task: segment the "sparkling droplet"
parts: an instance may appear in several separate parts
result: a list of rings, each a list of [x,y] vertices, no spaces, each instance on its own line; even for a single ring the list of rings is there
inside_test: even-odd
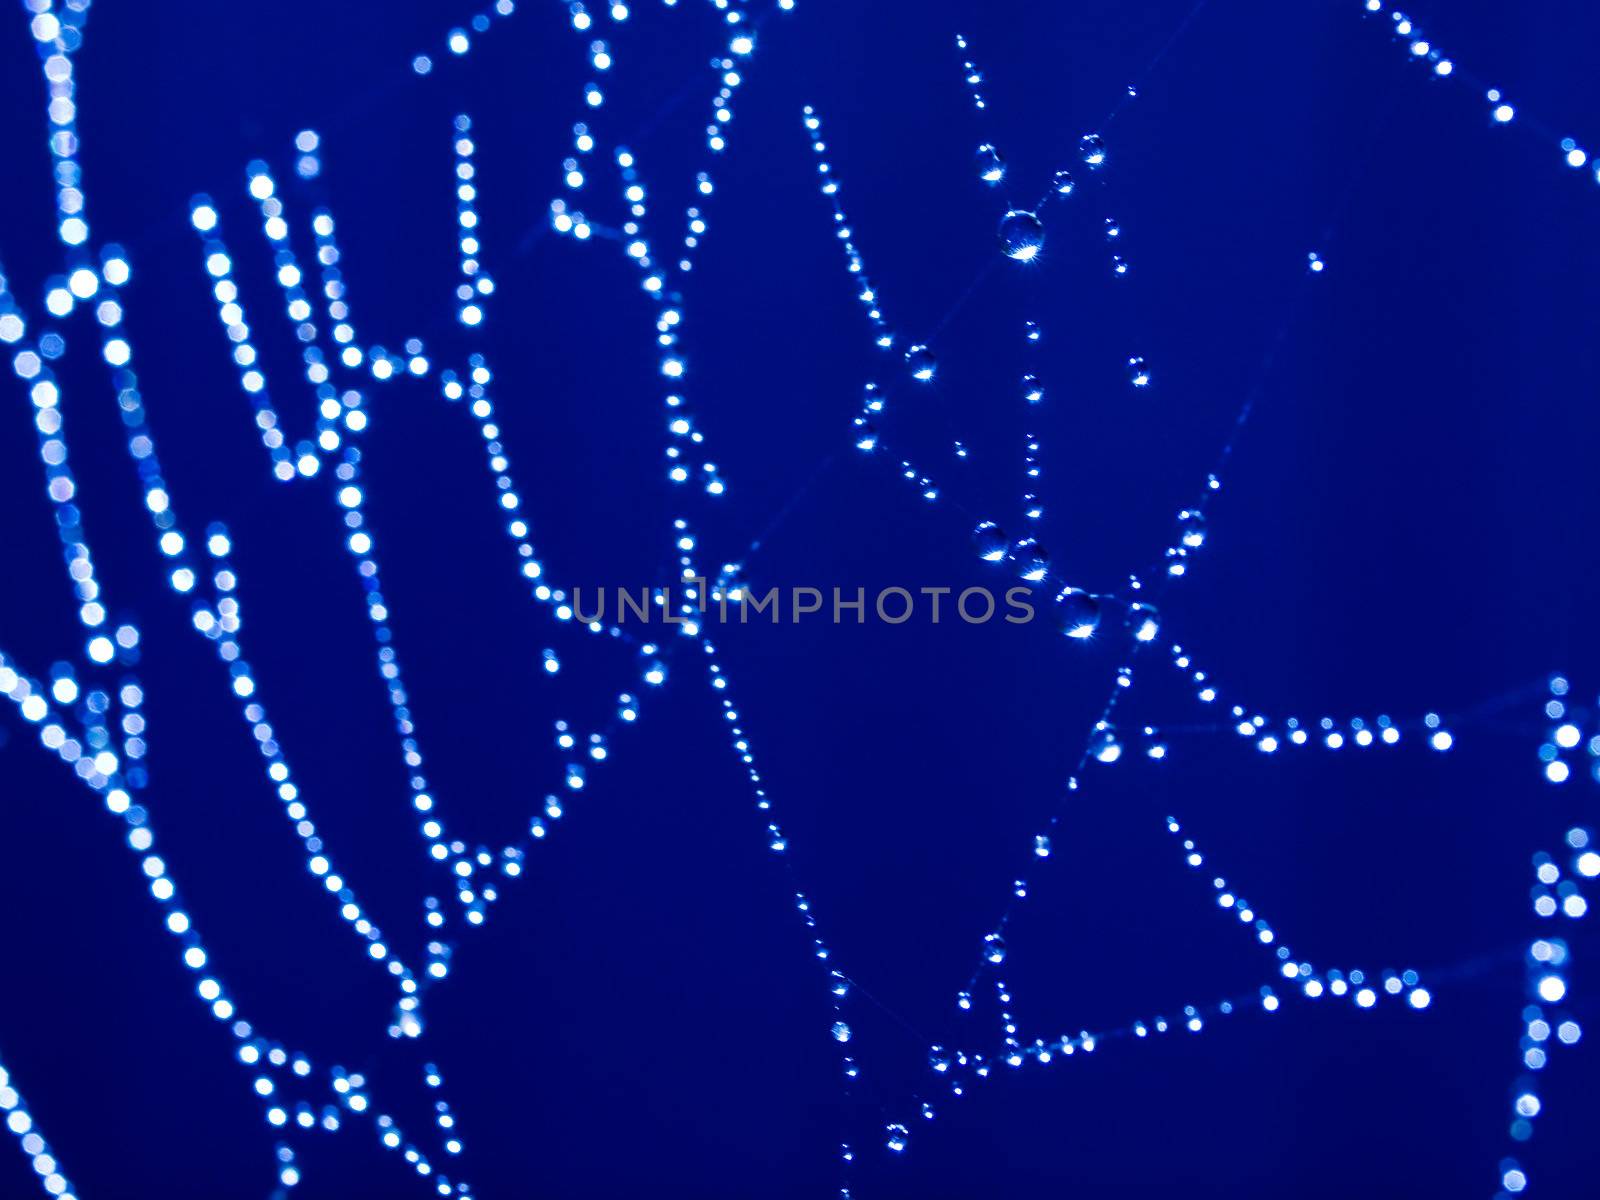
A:
[[[925,345],[917,344],[910,347],[906,352],[905,359],[913,379],[922,382],[932,381],[937,369],[937,361],[934,355]]]
[[[970,1010],[972,1006],[972,997],[970,993],[965,991],[958,993],[957,1000],[958,1007],[964,1010]]]
[[[1153,606],[1141,603],[1135,603],[1130,606],[1129,615],[1129,624],[1137,641],[1146,643],[1154,640],[1159,635],[1159,614]]]
[[[1100,135],[1092,133],[1084,135],[1080,140],[1079,145],[1080,158],[1088,166],[1096,169],[1104,165],[1107,156],[1103,140]]]
[[[846,1043],[851,1039],[852,1033],[850,1026],[845,1021],[836,1021],[831,1028],[833,1039],[840,1043]]]
[[[835,997],[844,997],[849,992],[849,981],[840,973],[834,970],[830,975],[830,990]]]
[[[1151,375],[1144,358],[1136,356],[1128,358],[1128,371],[1130,381],[1134,387],[1141,388],[1147,387],[1151,380]]]
[[[1026,402],[1036,404],[1041,402],[1044,394],[1042,386],[1037,376],[1030,374],[1022,377],[1023,394]]]
[[[864,418],[857,417],[853,419],[856,438],[855,445],[860,450],[869,452],[875,449],[877,445],[878,435],[875,426]]]
[[[1091,737],[1090,746],[1091,753],[1096,760],[1108,764],[1113,763],[1121,757],[1121,747],[1116,738],[1114,729],[1109,724],[1102,722]]]
[[[1179,514],[1180,539],[1183,546],[1192,549],[1196,549],[1203,545],[1206,535],[1206,525],[1204,515],[1196,510],[1185,510]]]
[[[1051,850],[1051,839],[1046,835],[1036,835],[1034,838],[1034,852],[1037,857],[1042,858],[1049,857]]]
[[[1036,343],[1040,341],[1042,334],[1041,328],[1036,321],[1027,320],[1024,327],[1026,340],[1031,343]]]
[[[1002,157],[993,145],[985,143],[978,148],[976,155],[976,166],[980,180],[991,185],[997,185],[1003,180],[1006,168]]]
[[[990,964],[998,964],[1004,961],[1006,953],[1005,941],[999,933],[992,933],[985,936],[983,956]]]
[[[1044,508],[1042,502],[1036,494],[1030,493],[1023,496],[1024,515],[1031,520],[1037,520],[1043,517]]]
[[[1043,580],[1048,573],[1049,555],[1033,538],[1025,538],[1015,543],[1010,552],[1010,557],[1021,578],[1028,582],[1038,582]]]
[[[1021,210],[1010,210],[1004,217],[999,228],[998,237],[1002,249],[1006,256],[1016,261],[1027,262],[1035,258],[1043,248],[1045,234],[1042,223],[1033,212]]]
[[[889,1150],[897,1153],[905,1151],[908,1142],[909,1132],[903,1124],[893,1123],[886,1127],[887,1140],[886,1144]]]
[[[1086,639],[1094,634],[1100,619],[1100,604],[1094,597],[1085,591],[1069,587],[1064,589],[1056,596],[1053,607],[1057,629],[1069,638]]]
[[[993,522],[984,520],[973,531],[973,545],[979,557],[985,562],[1000,562],[1005,558],[1009,544],[1008,536]]]
[[[947,1073],[951,1064],[951,1058],[942,1046],[936,1045],[930,1049],[929,1060],[931,1069],[940,1073]]]
[[[1075,188],[1075,182],[1069,171],[1063,169],[1057,171],[1053,178],[1053,185],[1057,195],[1064,196],[1071,195]]]

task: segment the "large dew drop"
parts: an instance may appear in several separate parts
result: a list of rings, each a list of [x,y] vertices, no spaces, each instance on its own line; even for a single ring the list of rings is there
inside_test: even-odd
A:
[[[1091,133],[1083,136],[1079,143],[1079,151],[1082,161],[1088,166],[1096,169],[1104,165],[1107,156],[1103,139],[1097,134]]]
[[[1018,541],[1011,549],[1010,557],[1020,576],[1025,582],[1040,582],[1047,576],[1049,567],[1049,554],[1033,538],[1026,538]]]
[[[1003,252],[1011,259],[1024,262],[1030,261],[1038,255],[1044,243],[1044,228],[1038,217],[1032,212],[1021,210],[1011,210],[1004,217],[999,227],[998,238]]]
[[[1056,626],[1067,637],[1081,640],[1091,637],[1097,629],[1100,618],[1100,606],[1095,597],[1084,591],[1069,587],[1064,589],[1056,596],[1053,607]]]
[[[934,355],[925,345],[917,344],[910,347],[906,353],[905,359],[913,379],[922,382],[932,381],[937,369],[937,361]]]
[[[1005,558],[1009,544],[1009,539],[1002,529],[993,521],[982,521],[973,531],[973,546],[980,559],[986,562],[1000,562]]]
[[[979,147],[976,154],[976,164],[978,176],[982,182],[992,185],[997,185],[1003,180],[1006,168],[1002,157],[993,145],[985,143]]]

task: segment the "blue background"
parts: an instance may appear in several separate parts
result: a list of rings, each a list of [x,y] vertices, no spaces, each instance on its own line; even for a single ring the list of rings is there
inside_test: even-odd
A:
[[[1160,552],[1256,383],[1262,395],[1213,504],[1210,540],[1163,613],[1232,702],[1301,718],[1454,713],[1516,694],[1494,718],[1457,721],[1458,747],[1259,755],[1230,733],[1173,735],[1171,758],[1092,770],[1009,937],[1007,971],[1028,1036],[1106,1029],[1255,990],[1271,965],[1215,908],[1160,821],[1174,812],[1302,955],[1329,965],[1419,969],[1436,997],[1428,1013],[1297,1002],[989,1081],[889,1158],[879,1132],[927,1082],[926,1041],[991,1046],[996,1022],[953,1003],[1031,838],[1056,803],[1127,645],[1118,634],[1079,646],[1037,627],[762,625],[715,635],[801,873],[840,962],[882,1005],[850,1000],[865,1087],[843,1100],[826,994],[700,667],[681,652],[647,710],[428,1000],[428,1041],[468,1148],[458,1171],[482,1196],[819,1196],[838,1186],[837,1141],[858,1145],[858,1196],[1490,1195],[1508,1144],[1533,856],[1594,808],[1589,779],[1551,788],[1538,773],[1542,679],[1560,668],[1587,702],[1596,679],[1596,187],[1535,130],[1494,127],[1470,84],[1432,81],[1357,3],[1209,5],[1149,71],[1192,4],[817,3],[764,23],[706,211],[712,228],[685,292],[685,382],[730,493],[691,506],[708,560],[736,557],[782,511],[750,569],[758,585],[996,587],[1001,577],[967,549],[972,513],[1016,530],[1024,424],[1044,442],[1042,540],[1066,577],[1108,591]],[[129,326],[155,433],[186,521],[226,520],[235,536],[250,658],[314,814],[402,952],[417,950],[426,872],[357,588],[323,487],[273,483],[226,353],[186,215],[192,193],[217,196],[282,408],[310,424],[243,172],[259,156],[288,181],[294,132],[323,134],[323,176],[284,185],[292,217],[325,202],[338,216],[358,329],[390,347],[419,332],[439,365],[486,353],[507,445],[545,561],[561,581],[637,586],[665,579],[670,515],[651,311],[617,243],[556,238],[547,226],[596,36],[615,48],[605,118],[639,155],[658,242],[678,235],[725,35],[709,5],[641,3],[629,24],[575,35],[561,6],[527,2],[460,61],[444,61],[443,32],[478,10],[450,4],[98,4],[76,62],[90,223],[130,252]],[[112,822],[8,713],[0,714],[0,906],[6,930],[0,1052],[82,1196],[257,1196],[270,1191],[270,1137],[222,1027],[201,1010]],[[366,1070],[403,1124],[421,1129],[413,1060],[383,1036],[392,996],[318,895],[212,657],[163,583],[102,370],[62,370],[74,463],[101,578],[144,631],[153,823],[242,1004],[319,1062]],[[378,392],[364,460],[397,637],[432,775],[461,827],[494,846],[515,837],[559,772],[551,721],[596,727],[639,678],[635,660],[531,611],[494,518],[477,429],[427,382]],[[1566,3],[1460,2],[1414,15],[1454,58],[1572,136],[1596,135],[1595,14]],[[20,390],[12,385],[0,448],[0,643],[37,670],[80,646]],[[16,12],[0,32],[0,261],[25,305],[59,268],[37,60]],[[938,381],[918,392],[868,338],[799,121],[815,103],[854,230],[895,329],[914,341],[941,324]],[[1545,1073],[1545,1113],[1522,1157],[1543,1197],[1592,1192],[1594,1034]],[[454,327],[450,118],[474,118],[485,263],[500,285],[481,333]],[[423,1195],[416,1178],[361,1125],[304,1143],[305,1197]],[[1081,187],[1045,211],[1049,242],[1035,265],[1000,262],[992,239],[1002,202],[973,177],[973,147],[998,142],[1020,198],[1069,164]],[[897,438],[951,499],[934,506],[849,441],[865,379],[891,384]],[[1125,726],[1214,724],[1157,653],[1146,652]],[[959,28],[985,72],[986,113],[974,114],[952,42]],[[1131,275],[1113,280],[1099,225],[1118,217]],[[1572,1013],[1592,1027],[1597,1014],[1580,936]],[[1072,147],[1099,128],[1111,162],[1089,179]],[[602,160],[580,204],[597,217],[617,210]],[[21,1155],[0,1152],[0,1195],[34,1188]],[[1024,415],[1015,379],[1033,360],[1050,400]],[[1156,382],[1136,393],[1122,375],[1127,355],[1146,356]],[[1046,341],[1024,354],[1022,319],[1041,321]]]

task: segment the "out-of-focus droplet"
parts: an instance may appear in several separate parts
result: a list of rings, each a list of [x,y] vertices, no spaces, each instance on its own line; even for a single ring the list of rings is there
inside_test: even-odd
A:
[[[872,423],[861,417],[855,417],[853,421],[856,439],[855,444],[857,448],[863,451],[871,451],[876,448],[878,437],[876,428]]]
[[[935,1045],[930,1049],[929,1062],[931,1069],[940,1073],[947,1073],[952,1062],[949,1053],[941,1046]]]
[[[1051,841],[1049,837],[1043,834],[1034,836],[1034,852],[1037,857],[1043,858],[1048,857],[1051,851]]]
[[[983,954],[984,959],[992,964],[998,964],[1004,961],[1006,954],[1006,947],[1003,937],[997,933],[985,934]]]
[[[1004,216],[997,235],[1003,252],[1011,259],[1023,262],[1031,261],[1039,254],[1044,243],[1045,233],[1042,223],[1033,212],[1021,210],[1011,210]]]
[[[1053,607],[1054,617],[1057,629],[1066,636],[1075,639],[1085,639],[1091,637],[1097,629],[1100,618],[1100,604],[1093,595],[1079,589],[1069,587],[1064,589],[1056,596]]]
[[[934,355],[925,345],[917,344],[910,347],[906,353],[905,359],[913,379],[922,382],[932,381],[937,369],[937,361]]]
[[[1041,328],[1036,321],[1029,320],[1025,322],[1024,330],[1026,340],[1030,343],[1036,343],[1040,341],[1042,334]]]
[[[1147,387],[1151,381],[1150,371],[1143,357],[1135,356],[1129,358],[1127,363],[1130,382],[1137,388]]]
[[[1203,545],[1206,535],[1206,523],[1203,514],[1197,510],[1185,509],[1179,515],[1180,540],[1183,546],[1192,549],[1197,549]]]
[[[997,185],[1003,180],[1006,168],[1002,157],[993,145],[985,143],[979,147],[976,153],[976,167],[980,180],[991,185]]]
[[[1033,538],[1024,538],[1015,543],[1010,550],[1010,557],[1021,578],[1028,582],[1040,582],[1048,575],[1049,554]]]
[[[831,1028],[831,1033],[834,1040],[840,1043],[846,1043],[851,1039],[852,1033],[850,1026],[845,1021],[836,1021]]]
[[[1103,140],[1099,134],[1090,133],[1083,136],[1079,143],[1079,151],[1082,161],[1088,166],[1096,169],[1104,165],[1107,156]]]
[[[973,530],[973,546],[979,557],[985,562],[1000,562],[1005,558],[1009,544],[1008,536],[993,521],[983,521]]]
[[[1090,752],[1097,761],[1108,764],[1113,763],[1121,757],[1121,746],[1116,737],[1114,728],[1107,723],[1101,722],[1091,736],[1090,745]]]

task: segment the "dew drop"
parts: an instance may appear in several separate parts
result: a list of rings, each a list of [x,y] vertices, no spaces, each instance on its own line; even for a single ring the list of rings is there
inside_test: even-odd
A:
[[[1029,343],[1036,343],[1040,341],[1042,334],[1041,328],[1036,321],[1029,320],[1025,322],[1024,330],[1026,339]]]
[[[1010,557],[1024,582],[1041,582],[1048,573],[1049,555],[1033,538],[1025,538],[1015,543],[1010,550]]]
[[[1100,606],[1095,597],[1082,590],[1069,587],[1064,589],[1056,596],[1053,607],[1057,629],[1067,637],[1081,640],[1091,637],[1097,629],[1100,618]]]
[[[1005,941],[999,933],[992,933],[985,936],[983,955],[986,961],[992,964],[998,964],[1004,961],[1006,953]]]
[[[1010,210],[1004,217],[999,228],[998,237],[1002,250],[1010,259],[1023,262],[1031,261],[1039,254],[1044,243],[1044,228],[1038,217],[1032,212],[1021,210]]]
[[[1042,502],[1038,496],[1032,493],[1028,493],[1023,496],[1024,515],[1031,520],[1037,520],[1042,518],[1044,510]]]
[[[1179,514],[1180,539],[1183,546],[1192,549],[1197,549],[1203,545],[1206,535],[1206,525],[1204,515],[1197,510],[1186,509]]]
[[[1136,356],[1128,359],[1128,371],[1130,381],[1135,388],[1146,388],[1151,382],[1151,375],[1144,358]]]
[[[1042,858],[1048,857],[1051,852],[1051,841],[1049,837],[1045,835],[1036,835],[1034,838],[1034,852],[1037,857]]]
[[[973,536],[974,549],[982,560],[988,562],[1000,562],[1005,558],[1009,544],[1008,536],[993,521],[983,521],[974,529]]]
[[[931,1069],[940,1073],[947,1073],[952,1063],[949,1055],[942,1046],[936,1045],[930,1049],[929,1062]]]
[[[1026,401],[1032,404],[1040,403],[1044,395],[1042,385],[1037,376],[1030,374],[1022,376],[1023,395]]]
[[[830,992],[837,997],[843,997],[849,992],[849,983],[845,976],[834,970],[830,975]]]
[[[1088,166],[1096,169],[1105,164],[1107,155],[1104,143],[1100,135],[1092,133],[1083,136],[1079,143],[1079,151],[1082,161]]]
[[[1116,738],[1114,729],[1109,724],[1102,722],[1091,737],[1090,750],[1093,756],[1097,761],[1108,764],[1113,763],[1121,757],[1121,747]]]
[[[1056,193],[1061,196],[1068,196],[1074,191],[1076,184],[1069,171],[1063,169],[1057,171],[1053,178],[1053,186]]]
[[[980,180],[991,185],[997,185],[1003,180],[1006,168],[1002,157],[993,145],[985,143],[979,147],[976,153],[976,168]]]
[[[898,1153],[905,1151],[908,1142],[909,1132],[903,1124],[893,1123],[886,1127],[887,1139],[886,1143],[889,1150]]]
[[[912,378],[920,382],[928,382],[932,380],[937,370],[937,361],[934,355],[925,345],[917,344],[910,347],[906,353],[905,360],[910,370]]]
[[[877,430],[873,424],[862,417],[855,417],[853,421],[856,438],[855,445],[859,450],[870,452],[876,448],[878,437]]]
[[[1159,614],[1153,606],[1141,603],[1135,603],[1130,606],[1129,615],[1129,623],[1136,641],[1147,643],[1153,641],[1159,634]]]
[[[831,1033],[835,1041],[842,1043],[850,1041],[852,1034],[850,1026],[845,1021],[836,1021],[831,1028]]]

